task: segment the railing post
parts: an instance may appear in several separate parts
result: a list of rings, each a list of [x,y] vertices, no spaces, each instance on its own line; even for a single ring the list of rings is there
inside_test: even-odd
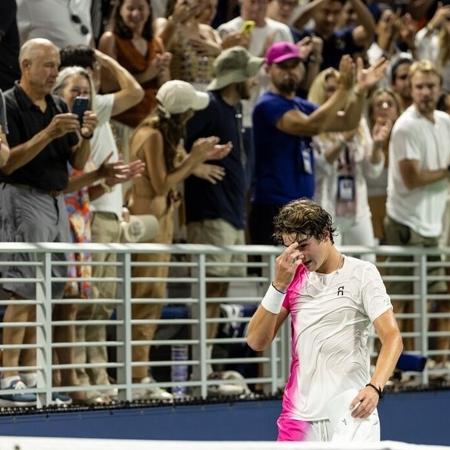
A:
[[[206,257],[204,253],[198,254],[198,312],[199,328],[199,356],[200,370],[201,392],[201,397],[206,399],[208,387],[206,383],[207,377],[207,364],[206,360],[207,356],[207,347],[206,343],[207,335],[206,310],[207,295],[206,292]]]
[[[117,307],[117,319],[121,321],[124,325],[117,327],[117,338],[123,344],[117,348],[117,359],[123,364],[117,370],[118,384],[125,384],[125,390],[119,392],[119,400],[132,401],[132,348],[131,344],[132,338],[132,326],[131,322],[132,316],[132,308],[131,301],[132,297],[131,282],[131,253],[128,251],[120,255],[122,274],[122,298],[123,302]]]
[[[43,324],[40,326],[36,326],[36,339],[37,347],[36,351],[37,375],[37,389],[43,391],[37,395],[37,408],[48,405],[52,402],[52,301],[52,256],[51,252],[47,251],[38,259],[42,259],[42,266],[37,266],[36,271],[37,278],[42,281],[36,283],[36,323]]]
[[[428,357],[428,303],[427,299],[428,293],[427,255],[426,253],[422,253],[419,260],[420,304],[420,310],[421,314],[420,327],[421,332],[420,339],[420,346],[422,355]],[[422,384],[428,384],[428,370],[426,366],[422,374]]]
[[[270,369],[271,385],[271,389],[272,395],[276,393],[278,389],[278,376],[277,366],[278,352],[276,338],[272,342],[270,348]],[[275,260],[276,256],[271,254],[269,257],[269,283],[274,279],[275,271]]]

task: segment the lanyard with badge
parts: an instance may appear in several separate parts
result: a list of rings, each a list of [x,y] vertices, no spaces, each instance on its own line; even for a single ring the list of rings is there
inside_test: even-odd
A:
[[[356,194],[355,171],[355,165],[354,156],[347,142],[342,141],[342,150],[337,162],[338,166],[337,181],[336,204],[336,216],[354,216],[356,212]]]
[[[313,158],[313,152],[311,146],[306,143],[305,137],[298,137],[298,142],[300,153],[300,158],[299,169],[300,171],[309,175],[314,175]],[[294,104],[294,107],[297,111],[302,112],[298,105]]]

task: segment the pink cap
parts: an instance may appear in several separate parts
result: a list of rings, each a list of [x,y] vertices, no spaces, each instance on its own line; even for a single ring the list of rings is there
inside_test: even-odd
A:
[[[268,65],[279,63],[291,59],[301,59],[300,51],[297,45],[287,41],[281,41],[273,44],[267,51],[265,57]]]

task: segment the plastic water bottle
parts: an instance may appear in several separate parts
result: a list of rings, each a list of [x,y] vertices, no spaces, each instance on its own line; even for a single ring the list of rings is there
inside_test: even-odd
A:
[[[188,364],[173,364],[171,368],[171,382],[184,382],[188,380]],[[187,361],[189,354],[189,350],[187,345],[171,345],[171,360],[178,362],[183,361]],[[182,385],[177,385],[172,388],[172,393],[175,399],[185,398],[186,394],[186,386]]]

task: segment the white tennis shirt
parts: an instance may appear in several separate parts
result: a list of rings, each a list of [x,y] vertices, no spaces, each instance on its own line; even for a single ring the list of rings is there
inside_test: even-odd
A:
[[[327,419],[325,407],[329,399],[346,390],[355,388],[359,391],[370,381],[370,354],[368,344],[368,338],[371,322],[392,307],[391,302],[379,273],[372,263],[351,257],[345,257],[343,267],[335,272],[324,275],[306,271],[298,293],[290,301],[286,298],[282,306],[290,311],[292,322],[292,358],[290,374],[283,397],[282,415],[293,419],[312,421]]]

